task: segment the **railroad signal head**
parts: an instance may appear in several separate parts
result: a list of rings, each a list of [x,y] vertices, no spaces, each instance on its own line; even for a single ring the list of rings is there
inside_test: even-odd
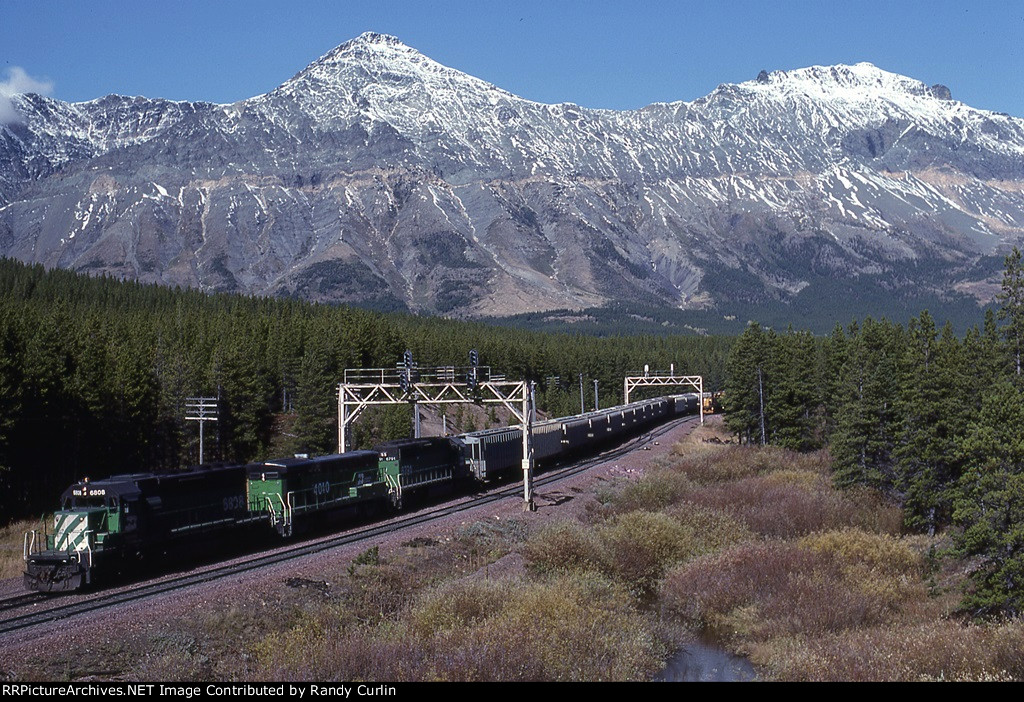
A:
[[[406,368],[411,368],[413,363],[413,358],[411,350],[406,350],[403,355],[403,363]]]
[[[477,350],[475,348],[469,352],[470,364],[474,368],[479,365],[479,355]]]

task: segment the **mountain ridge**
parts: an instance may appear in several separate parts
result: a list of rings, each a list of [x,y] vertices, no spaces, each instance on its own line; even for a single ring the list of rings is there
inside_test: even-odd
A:
[[[753,80],[721,86],[702,98],[617,111],[533,102],[432,60],[391,36],[367,33],[334,48],[269,92],[228,105],[107,95],[81,104],[28,95],[11,99],[23,120],[0,128],[0,253],[31,262],[215,290],[291,295],[461,316],[497,316],[558,309],[597,307],[624,299],[688,310],[763,300],[784,303],[823,277],[892,276],[894,294],[968,295],[987,302],[993,285],[992,257],[1020,240],[1024,227],[1024,120],[952,101],[949,91],[866,64],[763,72]],[[921,266],[940,274],[915,275]]]

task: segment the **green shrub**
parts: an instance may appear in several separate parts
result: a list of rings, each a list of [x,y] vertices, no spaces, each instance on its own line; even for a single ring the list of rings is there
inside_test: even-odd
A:
[[[425,593],[411,610],[408,617],[409,628],[417,636],[422,638],[429,637],[441,632],[473,626],[502,609],[503,604],[516,595],[508,580],[460,580],[441,585]]]
[[[667,514],[691,531],[689,552],[688,557],[693,557],[719,551],[727,547],[756,537],[744,524],[726,512],[687,502],[685,502],[668,509]]]
[[[626,512],[640,510],[659,510],[679,502],[692,488],[692,484],[685,474],[671,469],[661,469],[648,473],[638,480],[627,485],[612,501],[617,512]]]
[[[635,594],[645,595],[653,589],[667,567],[692,554],[694,531],[666,514],[644,511],[634,511],[618,516],[610,522],[598,528],[597,536],[600,543],[604,571],[618,578]]]

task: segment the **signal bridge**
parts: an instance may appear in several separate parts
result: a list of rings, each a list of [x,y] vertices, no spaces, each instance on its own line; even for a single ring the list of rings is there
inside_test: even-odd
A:
[[[412,362],[411,353],[407,351],[402,364],[395,368],[361,369],[346,369],[343,382],[338,387],[338,453],[345,453],[348,449],[348,427],[368,406],[412,404],[416,420],[414,435],[419,436],[419,413],[416,405],[473,404],[503,405],[522,425],[523,447],[524,507],[532,511],[534,507],[532,490],[534,465],[532,428],[535,410],[532,383],[525,381],[507,381],[504,375],[492,374],[490,367],[473,364],[467,367],[446,366],[423,368]],[[471,351],[471,362],[476,361],[476,353]]]
[[[693,387],[699,393],[698,405],[700,409],[700,423],[704,425],[703,388],[703,381],[702,376],[694,376],[676,375],[674,364],[672,364],[669,371],[651,371],[646,365],[642,374],[624,377],[624,403],[629,405],[631,392],[639,387],[679,386],[686,387]]]

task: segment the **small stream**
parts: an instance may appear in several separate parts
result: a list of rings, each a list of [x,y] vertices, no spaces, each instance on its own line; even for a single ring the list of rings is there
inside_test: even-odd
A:
[[[668,660],[665,670],[655,677],[653,681],[672,682],[736,682],[757,680],[756,670],[749,660],[732,654],[707,642],[695,641],[686,644]]]

